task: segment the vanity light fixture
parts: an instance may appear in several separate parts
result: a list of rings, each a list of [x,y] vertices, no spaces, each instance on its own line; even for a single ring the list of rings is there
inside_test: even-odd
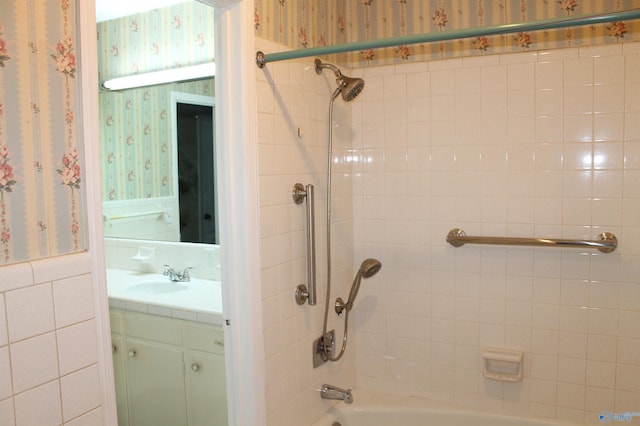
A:
[[[113,91],[161,84],[172,82],[177,82],[193,80],[215,76],[215,63],[212,62],[203,64],[169,69],[146,73],[136,74],[107,80],[102,83],[102,88]]]

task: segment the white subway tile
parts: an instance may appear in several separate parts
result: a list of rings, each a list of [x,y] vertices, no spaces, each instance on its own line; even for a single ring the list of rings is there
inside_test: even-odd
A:
[[[49,333],[11,344],[11,368],[13,380],[14,393],[17,394],[31,388],[38,386],[55,379],[58,377],[58,362],[55,333]]]

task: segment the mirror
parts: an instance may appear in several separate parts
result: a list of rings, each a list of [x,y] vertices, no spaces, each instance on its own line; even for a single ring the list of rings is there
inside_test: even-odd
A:
[[[218,243],[214,158],[215,103],[213,78],[174,83],[115,91],[102,90],[99,95],[100,109],[100,133],[102,153],[102,173],[104,226],[105,236],[160,241]],[[196,47],[171,58],[171,65],[180,66],[213,59],[213,40],[207,40],[204,34],[212,33],[213,15],[211,7],[195,1],[188,1],[170,7],[176,10],[186,8],[190,12],[183,14],[177,13],[170,22],[155,22],[157,9],[135,15],[131,20],[116,19],[99,25],[98,57],[101,76],[118,76],[131,74],[130,68],[146,71],[144,67],[156,67],[164,52],[172,49],[172,37],[194,39]],[[158,34],[170,33],[165,40],[157,35],[137,34],[138,29],[160,24],[171,27]],[[148,48],[148,59],[136,52],[127,51],[123,44],[133,37],[138,47]],[[135,54],[131,64],[120,57]]]

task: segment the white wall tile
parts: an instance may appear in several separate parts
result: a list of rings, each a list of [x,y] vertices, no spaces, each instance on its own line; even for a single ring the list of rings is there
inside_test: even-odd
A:
[[[57,334],[58,354],[60,374],[64,375],[88,366],[97,362],[97,347],[96,324],[94,320],[90,320],[82,323],[58,330]]]
[[[56,323],[57,327],[64,327],[81,321],[85,321],[94,317],[94,309],[92,301],[93,295],[92,283],[90,274],[79,276],[53,282],[53,293]]]
[[[4,294],[0,293],[0,347],[6,345],[8,342],[8,331],[6,315],[5,302],[5,298]]]
[[[60,403],[60,384],[58,380],[54,380],[47,383],[24,392],[15,396],[15,415],[16,425],[27,425],[56,426],[62,424],[62,407]]]
[[[88,253],[70,255],[44,259],[32,262],[34,284],[42,283],[79,275],[88,274],[91,272],[91,255]]]
[[[56,348],[56,341],[54,333],[49,333],[11,344],[11,363],[14,391],[16,394],[55,379],[59,377],[58,370],[58,360]]]
[[[0,400],[6,399],[13,395],[11,372],[10,358],[9,351],[8,347],[0,347]]]
[[[13,342],[24,339],[53,330],[55,326],[52,293],[50,284],[43,284],[6,292],[5,297],[7,308],[7,321],[9,328],[9,339]]]
[[[2,292],[28,286],[34,283],[33,271],[30,263],[19,263],[13,265],[3,266],[0,270],[0,292]]]
[[[75,419],[65,423],[65,426],[92,426],[96,425],[101,424],[103,417],[102,408],[97,408]]]
[[[13,398],[9,398],[4,400],[0,400],[0,424],[7,425],[13,425],[15,421],[14,412],[14,402]]]
[[[96,408],[101,404],[99,369],[96,365],[84,369],[62,377],[60,379],[61,398],[65,422],[75,418]]]

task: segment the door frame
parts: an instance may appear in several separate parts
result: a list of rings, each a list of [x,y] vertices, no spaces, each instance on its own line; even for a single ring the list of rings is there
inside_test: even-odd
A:
[[[260,273],[256,122],[255,64],[254,60],[255,36],[253,29],[253,0],[199,0],[215,7],[214,35],[216,57],[225,59],[216,64],[216,154],[220,160],[219,176],[220,228],[224,254],[221,260],[223,295],[225,350],[229,420],[230,425],[266,425],[264,354]],[[99,142],[98,83],[95,2],[76,0],[81,98],[82,106],[82,134],[84,150],[89,252],[91,256],[98,346],[98,361],[102,391],[102,414],[105,425],[117,425],[115,391],[111,350],[109,316],[103,238],[100,151]]]
[[[182,213],[179,206],[180,201],[179,180],[179,166],[178,119],[177,109],[179,103],[202,106],[211,107],[213,114],[213,127],[214,133],[216,128],[215,115],[216,105],[215,96],[201,95],[185,92],[175,91],[171,91],[171,103],[172,137],[171,141],[172,145],[172,166],[173,172],[172,176],[173,182],[173,194],[177,197],[179,211],[178,216]],[[214,151],[213,155],[214,175],[213,181],[214,193],[214,204],[215,208],[214,215],[215,239],[219,242],[219,214],[217,213],[218,205],[218,193],[217,188],[218,184],[218,180],[216,171],[217,167],[217,152]],[[214,138],[212,142],[216,145],[215,133]]]

